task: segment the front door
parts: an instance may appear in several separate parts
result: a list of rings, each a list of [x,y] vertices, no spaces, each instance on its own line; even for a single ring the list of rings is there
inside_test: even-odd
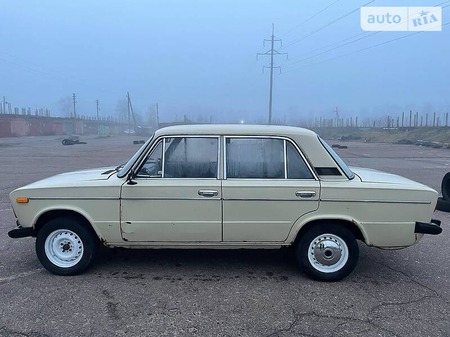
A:
[[[218,179],[218,137],[174,137],[160,139],[150,152],[150,154],[138,172],[132,185],[126,183],[122,186],[121,205],[121,226],[122,238],[127,241],[139,242],[216,242],[222,240],[222,224],[221,183]]]

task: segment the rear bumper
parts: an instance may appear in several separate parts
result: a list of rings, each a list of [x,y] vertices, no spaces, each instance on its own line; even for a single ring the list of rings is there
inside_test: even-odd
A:
[[[440,220],[432,219],[430,223],[418,222],[415,223],[415,231],[413,232],[420,234],[426,234],[437,235],[441,233],[442,232],[442,228],[440,227],[441,223],[441,221]]]
[[[28,227],[24,228],[19,228],[12,230],[8,232],[8,236],[11,238],[15,238],[30,237],[35,236],[35,232],[33,228],[31,227]]]

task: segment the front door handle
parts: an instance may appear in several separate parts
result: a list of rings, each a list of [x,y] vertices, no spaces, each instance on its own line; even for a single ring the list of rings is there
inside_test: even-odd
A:
[[[205,197],[214,197],[218,195],[218,191],[216,190],[198,190],[198,195]]]
[[[295,195],[298,197],[303,198],[312,198],[316,196],[316,192],[314,191],[296,191]]]

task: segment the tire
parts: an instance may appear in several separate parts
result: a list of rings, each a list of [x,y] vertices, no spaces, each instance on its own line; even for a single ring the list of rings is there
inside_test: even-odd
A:
[[[36,241],[36,254],[42,265],[49,271],[55,274],[66,276],[80,274],[88,268],[94,258],[98,244],[98,239],[93,235],[92,231],[77,219],[68,217],[64,217],[51,220],[44,225],[38,233]]]
[[[439,197],[437,203],[436,209],[443,212],[450,212],[450,200],[446,200],[446,199]]]
[[[62,144],[65,145],[74,145],[75,142],[73,140],[69,139],[64,139],[63,141],[62,139]]]
[[[445,200],[450,201],[450,172],[449,172],[445,174],[442,180],[441,189],[443,197]]]
[[[310,277],[316,280],[330,282],[338,281],[349,275],[355,269],[359,255],[359,249],[357,241],[351,231],[345,227],[335,224],[319,224],[310,228],[302,234],[296,245],[295,252],[297,261],[301,269]]]

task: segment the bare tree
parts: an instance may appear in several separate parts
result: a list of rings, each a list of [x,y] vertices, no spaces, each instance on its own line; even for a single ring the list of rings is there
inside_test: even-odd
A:
[[[60,99],[58,102],[59,109],[63,116],[68,117],[72,117],[73,111],[73,104],[72,99],[70,96],[66,96],[61,98]]]
[[[124,122],[128,121],[128,104],[126,99],[119,99],[116,104],[115,112],[118,119],[120,121]]]

